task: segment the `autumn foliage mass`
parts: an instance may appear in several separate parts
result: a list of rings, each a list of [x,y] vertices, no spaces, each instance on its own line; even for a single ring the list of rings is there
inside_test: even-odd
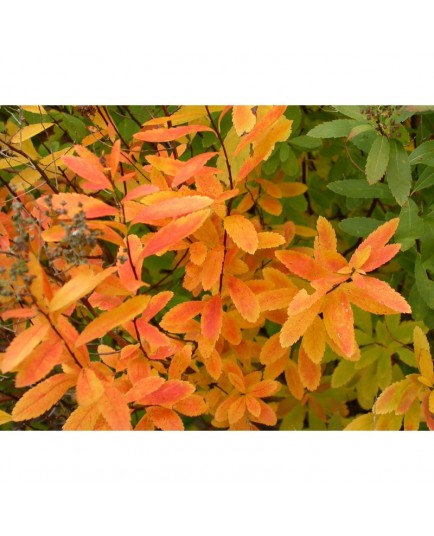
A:
[[[31,106],[0,107],[0,429],[7,430],[434,430],[434,376],[430,345],[434,321],[434,108],[404,106]]]

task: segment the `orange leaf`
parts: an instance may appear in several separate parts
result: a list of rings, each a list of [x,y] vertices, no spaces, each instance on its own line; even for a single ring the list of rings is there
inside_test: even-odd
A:
[[[305,332],[314,320],[320,310],[322,302],[319,301],[315,303],[308,309],[296,315],[289,316],[287,320],[283,325],[280,335],[280,342],[283,348],[286,348],[293,345]]]
[[[183,126],[171,128],[164,128],[152,129],[140,132],[133,135],[133,138],[147,142],[166,142],[175,140],[189,134],[204,131],[214,132],[211,128],[201,125],[190,125],[186,126]]]
[[[298,363],[298,370],[300,377],[302,383],[304,387],[311,391],[315,391],[318,387],[320,382],[321,376],[321,366],[318,364],[310,360],[302,346],[299,350]]]
[[[222,371],[222,363],[221,358],[219,353],[214,349],[211,354],[208,358],[204,360],[205,367],[209,375],[215,380],[219,379]]]
[[[304,393],[304,388],[300,378],[297,365],[291,360],[288,360],[287,364],[285,368],[285,378],[288,388],[291,393],[297,400],[302,400]]]
[[[352,309],[347,295],[338,288],[327,295],[323,311],[324,319],[324,324],[328,334],[335,343],[347,358],[351,358],[355,351],[356,345],[354,330],[354,321]]]
[[[384,414],[392,412],[395,412],[403,393],[409,385],[410,381],[406,379],[394,383],[385,389],[378,398],[375,404],[375,412],[379,414]]]
[[[259,121],[257,123],[250,133],[243,137],[235,150],[233,154],[235,156],[249,143],[261,138],[266,131],[282,116],[287,106],[273,106],[271,110]]]
[[[182,240],[199,229],[210,215],[210,209],[204,209],[182,217],[171,222],[152,235],[150,239],[145,245],[140,257],[142,259],[154,254],[158,253],[164,250],[169,249],[177,244]]]
[[[52,196],[50,199],[53,210],[66,210],[66,214],[60,214],[57,216],[59,220],[71,219],[81,211],[83,211],[87,219],[97,218],[107,216],[113,216],[118,214],[118,209],[103,202],[102,200],[82,194],[74,193],[60,193]],[[41,210],[45,211],[47,208],[47,196],[43,196],[36,201]]]
[[[127,195],[123,198],[122,202],[128,201],[131,200],[136,199],[139,197],[143,197],[152,193],[159,191],[159,189],[157,186],[150,184],[143,184],[129,191]]]
[[[231,405],[228,410],[228,420],[230,424],[234,424],[240,420],[244,415],[246,411],[246,401],[244,396],[241,396],[234,401]]]
[[[287,350],[281,346],[280,341],[279,333],[276,333],[267,339],[261,349],[259,357],[261,364],[267,365],[273,363],[285,354]]]
[[[271,407],[260,399],[257,400],[261,408],[261,414],[257,417],[252,417],[251,421],[252,420],[268,426],[274,426],[277,422],[277,418],[275,413]]]
[[[61,362],[64,346],[61,339],[53,336],[39,344],[24,361],[20,364],[18,373],[15,379],[15,383],[16,387],[23,387],[35,383],[47,375],[51,371],[53,367]]]
[[[104,387],[101,381],[97,376],[94,371],[88,368],[82,368],[78,377],[76,389],[77,401],[80,406],[88,406],[93,404],[104,394]]]
[[[72,412],[64,424],[62,429],[65,431],[89,431],[94,430],[95,425],[97,421],[101,414],[98,405],[84,406],[86,407],[81,406]]]
[[[277,392],[278,392],[281,386],[279,382],[271,380],[263,380],[252,387],[248,391],[249,394],[255,397],[259,398],[263,398],[271,396]]]
[[[57,374],[43,381],[25,393],[16,404],[12,412],[13,421],[20,421],[29,420],[38,417],[47,411],[60,400],[67,390],[75,384],[76,380],[76,376],[67,374]]]
[[[203,312],[204,302],[198,301],[187,301],[179,304],[175,306],[166,313],[160,322],[160,326],[164,329],[173,333],[185,333],[184,329],[188,330],[189,322],[196,316]]]
[[[359,245],[354,254],[358,253],[367,247],[371,247],[371,256],[375,256],[376,252],[381,251],[396,231],[399,224],[399,218],[394,218],[380,226],[374,231]]]
[[[246,408],[249,413],[255,417],[259,417],[259,416],[261,412],[261,405],[259,404],[259,400],[257,399],[253,396],[249,394],[247,394],[245,398],[246,404]]]
[[[162,386],[165,382],[164,378],[157,376],[149,376],[138,380],[131,389],[127,392],[126,397],[128,402],[132,402],[142,398],[154,392]]]
[[[388,262],[399,252],[401,248],[401,244],[389,244],[378,250],[370,253],[368,260],[362,264],[362,267],[365,272],[369,272],[372,271]],[[366,247],[362,252],[367,250]],[[353,256],[356,255],[356,251]]]
[[[168,372],[168,379],[180,379],[182,375],[191,363],[192,350],[192,346],[190,344],[186,344],[181,350],[174,355],[171,361]]]
[[[351,303],[364,310],[371,313],[379,315],[386,314],[395,314],[394,310],[380,303],[365,293],[362,289],[357,287],[353,282],[341,285],[340,288],[342,291],[346,293]]]
[[[169,431],[184,431],[184,426],[179,416],[172,410],[167,408],[159,407],[151,407],[147,409],[146,416],[151,419],[151,420],[156,427],[162,430]]]
[[[255,322],[258,320],[260,313],[260,308],[258,300],[256,296],[250,288],[242,281],[232,276],[227,276],[227,283],[230,296],[236,308],[245,319],[250,322]]]
[[[76,347],[87,343],[97,338],[104,336],[107,332],[120,325],[125,323],[139,315],[145,309],[149,302],[150,298],[149,296],[140,295],[128,300],[112,310],[101,314],[101,315],[88,324],[78,338],[75,344]]]
[[[316,243],[317,249],[319,251],[330,251],[337,252],[337,243],[336,234],[330,222],[324,217],[320,216],[317,221],[317,227],[318,235]]]
[[[258,232],[258,249],[263,249],[276,248],[281,245],[285,243],[285,239],[281,234],[274,232]]]
[[[222,326],[222,315],[223,317],[222,302],[219,295],[215,295],[206,302],[203,311],[201,321],[201,327],[203,335],[207,338],[213,340],[217,340],[220,334]]]
[[[163,291],[151,297],[150,301],[144,312],[141,318],[147,322],[151,319],[163,309],[173,297],[174,293],[171,291]]]
[[[374,301],[382,304],[396,312],[405,313],[411,313],[411,309],[407,301],[386,282],[369,276],[364,276],[357,274],[353,274],[353,281],[356,287],[362,289],[368,298],[372,298]]]
[[[193,417],[204,414],[207,409],[207,404],[201,396],[197,394],[193,394],[175,404],[174,409],[180,413],[189,417]]]
[[[99,403],[100,409],[103,416],[113,431],[132,430],[131,423],[130,414],[125,395],[119,391],[116,387],[110,386],[111,387],[106,387],[105,392]]]
[[[171,185],[173,189],[201,172],[206,163],[210,159],[218,154],[217,152],[212,152],[210,153],[203,153],[196,156],[188,160],[185,164],[175,175]]]
[[[311,281],[319,279],[327,276],[328,272],[311,257],[303,253],[293,250],[288,250],[286,251],[279,251],[275,252],[275,255],[278,259],[283,264],[293,273],[304,279]]]
[[[61,311],[66,309],[71,305],[75,303],[86,295],[93,291],[101,282],[116,271],[117,267],[111,267],[99,273],[95,273],[90,266],[83,265],[77,269],[78,273],[73,277],[58,290],[50,302],[49,307],[49,312]]]
[[[261,312],[262,311],[271,311],[281,309],[287,309],[294,297],[294,293],[293,289],[287,288],[281,288],[279,289],[268,290],[260,293],[257,297]]]
[[[39,324],[34,325],[17,335],[9,346],[4,354],[1,366],[3,372],[5,373],[10,371],[17,367],[35,348],[44,338],[49,331],[50,327],[48,323],[44,322]]]
[[[82,185],[89,190],[96,190],[107,189],[113,192],[113,186],[109,180],[95,163],[80,157],[68,156],[63,156],[62,159],[65,164],[75,173],[88,181]]]
[[[195,386],[188,382],[177,380],[169,380],[163,384],[163,385],[153,392],[137,400],[137,403],[144,405],[172,405],[187,397],[194,392]]]
[[[317,316],[304,334],[302,343],[305,350],[310,359],[315,363],[320,363],[324,355],[326,344],[326,332],[323,320],[322,320]]]
[[[202,286],[204,290],[210,290],[213,286],[213,285],[219,281],[222,272],[224,257],[224,247],[221,245],[217,245],[207,253],[206,257],[203,263],[201,278]]]
[[[306,290],[302,289],[298,291],[289,305],[288,310],[288,315],[290,316],[299,314],[306,310],[310,308],[315,304],[324,302],[322,299],[326,293],[328,289],[326,286],[315,291],[313,294],[308,294]]]
[[[185,196],[177,198],[170,198],[146,207],[132,220],[132,224],[141,223],[148,223],[152,224],[156,221],[167,218],[174,218],[200,210],[209,206],[214,202],[210,197],[198,195],[192,196]]]
[[[241,215],[233,215],[225,217],[224,221],[224,228],[228,234],[239,248],[251,254],[255,253],[258,247],[259,241],[257,232],[251,221]]]

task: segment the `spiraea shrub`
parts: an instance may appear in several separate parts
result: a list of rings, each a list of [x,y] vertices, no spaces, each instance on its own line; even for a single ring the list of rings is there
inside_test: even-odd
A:
[[[0,112],[0,429],[14,430],[434,430],[434,376],[430,345],[434,312],[434,107],[394,106],[31,106],[1,106]]]

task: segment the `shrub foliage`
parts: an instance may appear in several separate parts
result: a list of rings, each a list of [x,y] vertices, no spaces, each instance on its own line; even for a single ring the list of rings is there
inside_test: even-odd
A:
[[[214,430],[401,430],[434,429],[434,375],[428,335],[434,324],[434,108],[404,106],[4,106],[0,108],[0,425],[3,430]]]

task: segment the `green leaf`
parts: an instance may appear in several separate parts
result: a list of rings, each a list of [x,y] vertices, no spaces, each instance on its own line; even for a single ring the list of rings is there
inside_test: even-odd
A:
[[[362,349],[361,357],[359,361],[355,362],[355,366],[356,370],[360,370],[370,365],[376,361],[381,355],[382,349],[379,345],[375,344],[374,345],[370,345]]]
[[[417,365],[415,357],[413,352],[409,349],[405,347],[400,347],[402,348],[397,349],[396,353],[398,354],[401,361],[409,366],[416,368],[417,368]]]
[[[282,162],[286,161],[289,156],[289,153],[290,151],[288,143],[282,143],[280,146],[279,152],[279,156],[281,161]]]
[[[395,140],[390,140],[390,155],[387,169],[386,178],[392,193],[396,200],[401,206],[407,201],[411,186],[411,171],[408,156],[401,143]]]
[[[416,320],[425,320],[427,315],[429,314],[430,310],[428,306],[422,298],[418,289],[417,281],[415,282],[410,291],[408,297],[408,301],[411,307],[412,311],[412,317]]]
[[[365,121],[367,120],[366,116],[362,113],[362,109],[364,109],[360,106],[354,105],[344,105],[340,106],[334,106],[335,109],[342,114],[352,119],[360,121]]]
[[[347,197],[354,198],[364,198],[368,199],[379,198],[381,199],[386,198],[391,198],[391,192],[387,185],[381,184],[370,185],[363,179],[349,179],[347,180],[335,181],[327,185],[328,188],[334,192]]]
[[[354,376],[356,372],[355,367],[355,362],[346,360],[341,360],[335,369],[332,375],[331,380],[331,384],[332,388],[338,388],[348,383]]]
[[[348,136],[348,140],[351,141],[358,136],[367,132],[372,132],[376,129],[370,124],[366,123],[364,123],[353,128],[350,132]]]
[[[395,241],[401,243],[403,251],[407,249],[413,245],[415,239],[417,239],[421,237],[424,231],[424,220],[418,215],[419,209],[415,202],[411,199],[409,199],[407,204],[400,210],[400,220],[399,225],[395,234]]]
[[[434,185],[434,169],[427,167],[420,176],[415,185],[412,192],[414,193],[426,188],[428,188]]]
[[[298,175],[299,171],[299,167],[297,158],[295,155],[293,150],[289,148],[288,156],[286,160],[282,162],[281,166],[287,176],[292,177]]]
[[[391,384],[392,378],[392,364],[391,359],[388,353],[385,348],[383,348],[380,356],[377,361],[377,380],[379,387],[383,390]]]
[[[384,136],[378,136],[374,142],[368,155],[365,169],[367,178],[369,183],[373,184],[379,181],[384,175],[386,171],[389,160],[390,149],[388,139]]]
[[[311,137],[304,135],[292,138],[287,141],[298,149],[307,150],[313,150],[317,149],[321,147],[322,143],[316,139],[312,139]]]
[[[409,158],[410,165],[423,164],[430,166],[434,166],[434,140],[430,140],[432,141],[427,141],[418,146],[411,154]]]
[[[347,137],[350,133],[353,128],[361,124],[360,121],[344,119],[339,119],[332,121],[328,122],[318,125],[308,132],[308,136],[319,138],[332,138]]]
[[[418,291],[424,302],[432,309],[434,309],[434,282],[430,280],[424,267],[421,261],[420,257],[417,257],[415,265],[415,278]]]
[[[348,218],[339,223],[341,230],[352,236],[361,237],[366,237],[380,225],[385,223],[381,221],[376,219],[364,217],[355,217],[351,218]]]
[[[423,262],[432,256],[434,252],[434,217],[427,216],[423,219],[424,223],[424,228],[423,232],[421,236],[421,246],[420,250]]]

